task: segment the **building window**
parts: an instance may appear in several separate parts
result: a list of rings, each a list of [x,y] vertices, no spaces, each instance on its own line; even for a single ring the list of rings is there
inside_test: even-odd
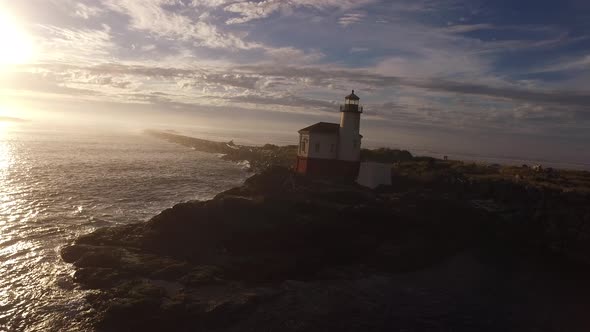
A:
[[[320,152],[320,143],[316,143],[315,146],[315,152],[318,153]]]
[[[300,145],[300,149],[301,153],[305,153],[306,151],[306,147],[307,141],[306,139],[302,139]]]
[[[335,150],[335,144],[331,144],[330,148],[330,152],[334,152]]]

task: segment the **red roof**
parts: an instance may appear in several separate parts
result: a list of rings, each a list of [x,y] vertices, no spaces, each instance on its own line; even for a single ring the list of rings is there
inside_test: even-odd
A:
[[[319,122],[315,124],[305,128],[299,130],[299,133],[318,133],[335,134],[339,134],[340,125],[336,123]]]

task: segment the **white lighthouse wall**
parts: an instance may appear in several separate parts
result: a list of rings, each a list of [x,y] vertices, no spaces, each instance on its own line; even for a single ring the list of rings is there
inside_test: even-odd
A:
[[[341,112],[341,119],[340,124],[341,132],[342,134],[342,130],[346,131],[346,132],[359,134],[360,130],[360,119],[361,113],[355,112]]]
[[[330,134],[313,133],[309,135],[309,146],[308,153],[307,157],[311,158],[326,159],[336,159],[338,155],[338,135]]]
[[[339,150],[338,159],[348,161],[360,161],[361,137],[359,132],[360,126],[360,113],[352,112],[342,112],[341,119]]]
[[[349,134],[347,135],[343,133],[340,135],[339,148],[340,146],[338,157],[339,160],[352,161],[360,161],[360,156],[361,136],[357,134],[358,135]]]

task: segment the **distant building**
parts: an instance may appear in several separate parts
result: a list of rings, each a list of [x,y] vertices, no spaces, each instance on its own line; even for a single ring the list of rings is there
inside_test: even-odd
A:
[[[299,130],[300,135],[296,169],[298,173],[310,175],[347,177],[354,179],[358,176],[360,165],[360,154],[362,137],[360,133],[360,119],[363,109],[359,104],[360,98],[353,92],[345,98],[345,104],[340,106],[341,117],[340,124],[321,122]]]

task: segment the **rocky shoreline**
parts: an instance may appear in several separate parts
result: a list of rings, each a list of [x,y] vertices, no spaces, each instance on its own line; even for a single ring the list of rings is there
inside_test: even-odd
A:
[[[399,171],[394,176],[395,186],[370,190],[354,184],[300,177],[283,167],[271,167],[247,180],[243,185],[220,194],[210,201],[182,203],[164,211],[147,222],[101,229],[83,236],[62,250],[62,258],[76,267],[74,278],[83,288],[95,290],[87,296],[93,312],[90,318],[99,330],[110,331],[262,331],[562,331],[587,331],[590,325],[586,310],[590,302],[587,265],[590,249],[585,238],[588,224],[588,196],[582,193],[555,192],[496,179],[476,180],[454,172],[438,171],[435,176],[417,177]]]
[[[253,172],[259,172],[269,167],[276,166],[291,167],[295,161],[297,146],[279,146],[268,144],[261,146],[256,146],[236,145],[233,141],[225,142],[219,142],[207,140],[181,135],[171,132],[151,130],[146,130],[145,134],[164,140],[189,147],[197,151],[221,154],[221,159],[233,162],[247,162],[249,166],[249,170]]]

